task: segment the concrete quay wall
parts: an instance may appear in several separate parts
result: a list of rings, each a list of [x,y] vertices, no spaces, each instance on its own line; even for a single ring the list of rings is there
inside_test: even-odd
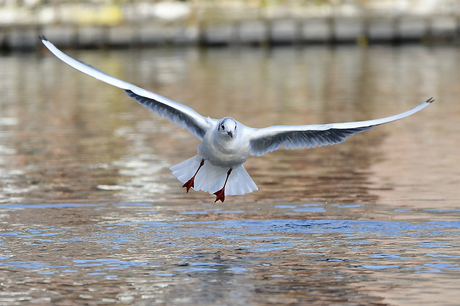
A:
[[[443,43],[456,44],[460,41],[460,21],[454,16],[403,16],[395,18],[376,17],[378,18],[346,17],[309,18],[298,19],[286,18],[265,20],[261,19],[220,22],[200,22],[192,25],[184,22],[160,22],[124,23],[113,25],[85,25],[63,24],[27,25],[6,26],[0,27],[0,48],[4,50],[33,50],[40,46],[38,36],[43,35],[61,47],[82,48],[159,46],[163,45],[182,46],[196,45],[205,46],[251,45],[258,46],[267,46],[297,44],[387,44],[418,43],[439,44]]]

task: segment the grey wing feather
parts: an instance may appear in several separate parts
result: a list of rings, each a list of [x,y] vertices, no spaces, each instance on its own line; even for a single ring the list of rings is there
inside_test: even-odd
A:
[[[337,129],[331,128],[324,130],[302,130],[280,131],[274,134],[267,134],[264,136],[251,140],[251,155],[261,156],[269,152],[277,150],[284,144],[286,149],[307,148],[319,147],[327,145],[337,144],[345,141],[348,136],[373,128],[373,126],[363,127],[349,129]]]
[[[174,101],[168,99],[162,96],[143,89],[134,85],[111,76],[93,67],[75,59],[62,52],[43,36],[40,36],[42,42],[52,53],[64,62],[74,68],[90,76],[109,84],[125,90],[129,96],[156,113],[183,127],[202,140],[206,131],[212,124],[209,122],[216,119],[205,118],[189,107]]]
[[[278,149],[284,144],[286,149],[305,148],[311,148],[317,146],[333,145],[345,141],[348,136],[365,131],[378,125],[394,121],[406,117],[415,113],[422,109],[434,101],[431,97],[425,102],[414,108],[406,112],[394,116],[373,120],[343,123],[339,123],[320,125],[277,126],[270,127],[262,129],[253,129],[250,142],[251,148],[251,155],[255,155],[260,156]]]
[[[161,117],[163,116],[168,119],[172,122],[183,128],[187,128],[188,131],[195,135],[202,141],[207,129],[203,129],[197,121],[196,123],[195,117],[189,116],[186,113],[179,111],[175,108],[160,102],[160,101],[137,94],[130,90],[125,90],[126,94],[130,97],[134,99],[140,104],[146,107],[156,113]]]

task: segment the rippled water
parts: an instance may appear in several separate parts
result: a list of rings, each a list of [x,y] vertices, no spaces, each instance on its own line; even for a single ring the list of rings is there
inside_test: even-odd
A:
[[[111,304],[290,304],[455,304],[460,290],[460,243],[459,166],[460,72],[459,52],[454,48],[408,47],[397,48],[373,47],[242,49],[150,49],[123,51],[75,51],[71,54],[109,73],[193,107],[202,114],[217,118],[229,115],[250,126],[259,127],[277,124],[308,124],[372,119],[391,115],[410,109],[433,95],[437,102],[412,117],[356,135],[339,145],[307,150],[280,150],[258,158],[251,157],[245,165],[260,190],[243,196],[227,196],[225,203],[213,204],[214,196],[201,192],[186,193],[169,171],[169,167],[196,154],[197,139],[167,121],[156,117],[117,89],[80,74],[49,54],[13,54],[0,56],[0,224],[0,303]]]

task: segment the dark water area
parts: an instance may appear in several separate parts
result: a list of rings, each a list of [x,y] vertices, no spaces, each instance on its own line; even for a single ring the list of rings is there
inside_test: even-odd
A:
[[[213,203],[214,197],[206,193],[193,191],[187,194],[168,168],[196,154],[199,139],[147,110],[117,89],[86,76],[65,65],[48,52],[0,56],[0,246],[0,304],[11,305],[26,303],[69,305],[131,304],[138,305],[167,304],[235,305],[250,304],[363,304],[406,305],[419,304],[456,305],[460,290],[460,204],[458,200],[460,177],[460,103],[460,56],[457,48],[412,46],[362,48],[351,46],[331,48],[321,46],[296,48],[157,49],[88,51],[68,51],[74,56],[110,74],[189,106],[204,115],[216,118],[231,116],[248,126],[259,127],[281,124],[314,124],[375,119],[406,111],[433,96],[437,101],[416,115],[350,137],[343,144],[306,150],[279,150],[261,157],[250,157],[245,166],[260,190],[241,196],[228,196],[224,203]]]

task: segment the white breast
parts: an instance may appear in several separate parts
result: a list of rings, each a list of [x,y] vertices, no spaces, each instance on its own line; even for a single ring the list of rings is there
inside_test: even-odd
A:
[[[232,168],[243,163],[248,159],[250,148],[249,144],[243,132],[236,134],[234,138],[223,138],[218,136],[217,129],[214,129],[205,134],[203,141],[198,147],[198,152],[205,160],[209,160],[212,164],[216,166]]]

